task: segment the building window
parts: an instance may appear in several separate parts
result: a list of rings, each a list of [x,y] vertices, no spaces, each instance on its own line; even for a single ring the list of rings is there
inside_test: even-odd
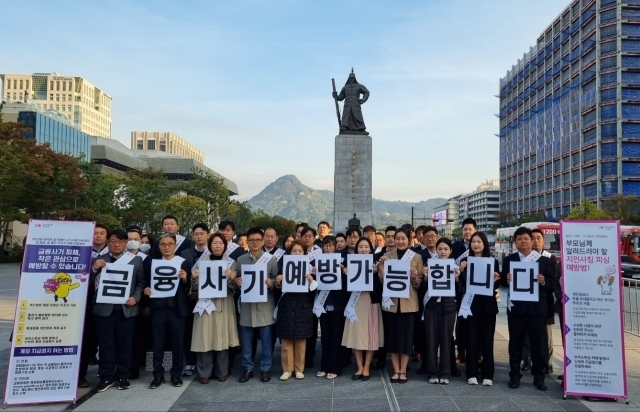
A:
[[[64,82],[63,80],[62,85],[62,91],[66,91],[66,88],[67,82]]]
[[[53,101],[53,94],[50,94],[49,97],[50,100]]]
[[[25,89],[27,89],[28,91],[29,87],[29,80],[25,80]]]
[[[66,100],[66,95],[62,94],[62,101],[65,102]]]
[[[13,81],[13,89],[17,89],[18,88],[17,85],[17,81],[15,78]]]
[[[161,141],[160,143],[159,150],[163,152],[166,152],[166,143],[165,141]]]
[[[137,140],[137,149],[139,150],[143,150],[144,148],[144,144],[143,140]]]
[[[56,101],[60,101],[60,95],[58,94],[56,94]]]
[[[56,81],[56,91],[60,91],[60,81]]]
[[[147,149],[150,150],[155,150],[155,140],[148,140],[147,143]]]

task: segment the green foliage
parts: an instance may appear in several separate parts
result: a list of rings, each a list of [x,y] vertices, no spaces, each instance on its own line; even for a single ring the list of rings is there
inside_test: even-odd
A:
[[[607,212],[612,218],[620,221],[624,225],[640,225],[640,197],[631,195],[625,196],[621,194],[619,194],[609,199],[603,201],[603,210]]]
[[[205,220],[209,227],[217,227],[222,217],[229,213],[229,207],[230,203],[228,190],[224,183],[224,179],[218,177],[205,170],[198,168],[193,168],[193,178],[180,187],[190,195],[196,196],[204,200],[206,204],[206,213],[207,217]]]
[[[605,220],[610,219],[613,217],[606,211],[598,208],[591,202],[585,198],[583,198],[580,204],[569,212],[566,217],[567,220]]]
[[[295,228],[296,222],[290,219],[287,219],[280,216],[273,216],[268,214],[262,210],[259,210],[253,214],[251,226],[256,227],[261,227],[265,229],[272,227],[281,238],[295,233]]]
[[[235,200],[231,200],[229,206],[227,215],[221,218],[235,222],[236,228],[236,233],[243,233],[247,231],[252,225],[253,213],[250,206],[247,201],[241,202]]]
[[[161,220],[165,212],[163,206],[170,196],[170,191],[167,185],[167,181],[163,174],[162,170],[158,170],[151,168],[138,170],[134,169],[127,171],[127,181],[116,192],[116,197],[119,208],[125,210],[122,217],[123,226],[136,225],[151,233],[158,233],[161,229]]]
[[[170,198],[162,205],[163,213],[172,215],[176,217],[180,225],[180,232],[184,235],[188,235],[195,224],[207,221],[207,203],[199,197],[187,195],[188,196],[175,196]]]

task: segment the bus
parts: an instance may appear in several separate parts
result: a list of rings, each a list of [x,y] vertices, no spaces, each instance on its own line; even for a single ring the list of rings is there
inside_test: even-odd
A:
[[[557,256],[560,256],[560,224],[553,222],[531,222],[523,223],[520,227],[526,227],[530,229],[537,229],[541,230],[544,236],[545,243],[543,249]],[[515,242],[513,235],[515,231],[518,227],[509,227],[505,228],[498,228],[495,237],[495,247],[494,256],[502,265],[502,258],[516,251]]]

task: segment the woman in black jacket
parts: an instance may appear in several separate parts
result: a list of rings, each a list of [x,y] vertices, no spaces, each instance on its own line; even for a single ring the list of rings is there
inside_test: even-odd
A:
[[[428,344],[427,345],[427,372],[429,383],[435,384],[439,383],[448,385],[451,372],[451,344],[454,328],[456,316],[456,301],[455,297],[434,297],[428,298],[427,292],[424,314],[424,318]],[[450,240],[446,238],[440,238],[436,244],[436,251],[438,255],[438,259],[449,259],[452,252],[452,244]],[[460,270],[456,266],[455,271],[455,285],[456,289],[460,289],[460,284],[459,280]],[[439,350],[439,363],[438,360],[438,348]]]
[[[494,288],[492,296],[474,295],[470,308],[472,313],[468,318],[468,324],[469,332],[467,345],[466,376],[470,385],[478,385],[478,378],[479,356],[483,356],[480,365],[482,380],[482,385],[491,387],[494,373],[494,357],[493,352],[496,318],[498,307],[495,295],[500,285],[499,263],[494,258]],[[470,239],[470,251],[469,256],[491,258],[489,241],[483,232],[475,232]],[[461,260],[461,285],[466,288],[467,266],[467,257]]]
[[[305,293],[283,293],[277,305],[278,314],[276,324],[276,334],[281,343],[281,359],[283,371],[280,380],[288,380],[295,371],[295,379],[303,379],[304,375],[306,344],[306,339],[313,335],[313,307],[315,291],[310,291]],[[304,255],[307,251],[306,245],[299,240],[294,240],[287,251],[289,255]],[[276,288],[281,288],[283,275],[279,274],[276,278]],[[306,276],[309,284],[314,280],[315,268]]]

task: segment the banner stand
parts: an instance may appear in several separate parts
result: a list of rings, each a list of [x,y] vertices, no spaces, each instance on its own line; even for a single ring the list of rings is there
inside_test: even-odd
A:
[[[563,400],[570,396],[614,400],[623,399],[629,406],[625,353],[623,282],[621,273],[620,238],[620,221],[565,221],[560,224],[562,259],[563,327],[564,339]]]

